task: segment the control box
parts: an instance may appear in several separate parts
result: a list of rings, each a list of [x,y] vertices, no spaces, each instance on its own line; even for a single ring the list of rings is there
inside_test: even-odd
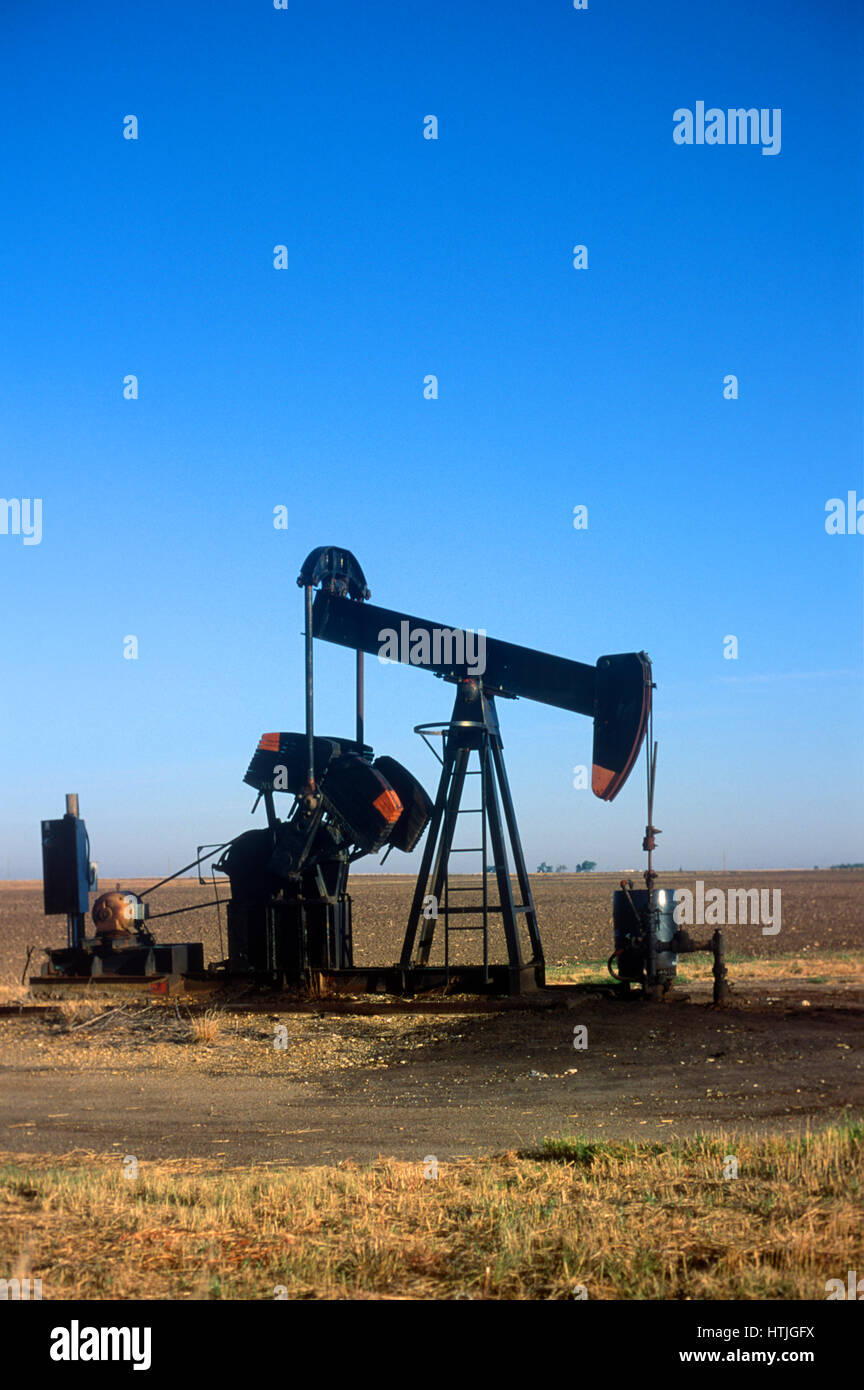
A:
[[[67,814],[63,818],[41,821],[42,847],[44,914],[49,915],[86,915],[89,909],[89,894],[94,885],[93,867],[90,863],[90,847],[85,822],[77,816]]]

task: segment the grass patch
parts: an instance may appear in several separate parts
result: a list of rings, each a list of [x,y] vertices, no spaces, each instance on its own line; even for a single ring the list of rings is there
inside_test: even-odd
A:
[[[823,1299],[827,1280],[864,1266],[860,1205],[864,1182],[864,1125],[856,1122],[796,1138],[701,1135],[677,1144],[604,1143],[573,1136],[551,1138],[536,1152],[438,1164],[438,1179],[424,1178],[424,1164],[383,1160],[373,1165],[277,1170],[266,1167],[222,1169],[207,1161],[141,1164],[137,1180],[126,1179],[119,1158],[0,1156],[0,1267],[42,1279],[46,1299],[273,1299],[282,1287],[290,1298],[569,1299],[576,1284],[584,1284],[591,1299]],[[738,1161],[738,1178],[724,1176],[730,1155]]]
[[[204,1014],[190,1018],[190,1033],[192,1042],[211,1045],[219,1040],[226,1025],[226,1017],[222,1010],[215,1008],[206,1009]]]
[[[768,981],[779,975],[801,977],[806,969],[813,973],[799,983],[837,984],[864,980],[864,952],[822,951],[804,958],[798,953],[778,953],[768,957],[729,951],[725,956],[731,980]],[[546,973],[549,983],[612,984],[605,962],[573,960],[548,968]],[[712,959],[709,952],[680,956],[677,977],[679,984],[712,980]]]

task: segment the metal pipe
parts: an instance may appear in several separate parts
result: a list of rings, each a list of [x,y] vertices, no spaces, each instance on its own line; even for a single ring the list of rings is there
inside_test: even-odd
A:
[[[645,927],[645,982],[644,991],[647,998],[658,998],[659,989],[657,979],[657,929],[659,921],[659,909],[655,908],[653,891],[649,885],[647,896],[648,900],[644,915]]]
[[[713,990],[713,1001],[716,1006],[726,1002],[729,993],[728,978],[725,960],[725,944],[722,932],[718,929],[712,934],[711,947],[713,955],[713,964],[712,971],[714,983]]]
[[[76,950],[80,948],[81,944],[85,937],[85,915],[78,913],[67,913],[67,948]],[[78,820],[79,816],[79,800],[77,792],[65,795],[66,816]],[[80,874],[80,864],[76,867]],[[87,867],[89,874],[89,861]]]
[[[356,737],[359,747],[358,751],[362,754],[364,742],[364,653],[358,649],[356,653]]]
[[[308,584],[305,588],[305,668],[306,690],[306,727],[307,749],[307,783],[310,790],[315,789],[314,751],[314,702],[312,608],[314,587]]]

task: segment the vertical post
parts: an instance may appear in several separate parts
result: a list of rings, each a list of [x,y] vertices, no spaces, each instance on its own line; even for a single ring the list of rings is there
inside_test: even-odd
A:
[[[502,802],[522,903],[527,909],[526,917],[536,981],[540,985],[545,984],[545,962],[532,893],[503,755],[503,747],[497,717],[491,697],[484,697],[487,711],[487,723],[494,719],[494,727],[490,740],[492,762],[501,791]],[[509,886],[509,873],[506,880]]]
[[[85,936],[85,915],[81,913],[67,913],[67,948],[78,950]],[[77,793],[66,794],[65,800],[66,806],[66,817],[77,822],[79,818],[79,799]],[[80,880],[81,869],[78,840],[76,838],[76,874]],[[86,868],[89,874],[89,863]]]
[[[358,751],[362,756],[364,740],[364,653],[358,649],[356,653],[356,739],[359,746]]]
[[[717,928],[712,935],[711,945],[713,956],[713,964],[712,971],[714,983],[713,988],[713,1003],[718,1006],[727,1000],[729,991],[727,971],[725,961],[725,944],[722,932]]]
[[[648,864],[644,876],[649,895],[649,902],[654,883],[657,876],[653,869],[653,852],[656,847],[656,834],[661,833],[653,824],[654,793],[656,774],[657,752],[657,742],[650,743],[650,739],[646,745],[647,761],[647,821],[645,835],[643,842],[643,850],[648,852]]]
[[[488,736],[483,736],[480,745],[480,765],[481,787],[480,807],[481,823],[482,886],[483,940],[483,954],[484,982],[488,983],[490,979],[489,973],[488,922],[488,878],[487,874],[488,858],[488,807],[487,803],[488,789],[489,761]]]
[[[310,790],[315,789],[314,751],[314,699],[312,614],[313,586],[307,585],[305,589],[305,669],[306,691],[306,728],[307,750],[307,783]]]
[[[654,884],[657,876],[653,868],[653,852],[656,847],[656,834],[660,833],[653,823],[654,797],[658,743],[653,740],[653,722],[649,717],[648,736],[646,743],[647,769],[647,821],[643,849],[648,855],[648,865],[644,874],[647,901],[643,919],[645,935],[645,981],[643,987],[643,995],[649,999],[658,999],[662,993],[657,980],[657,956],[659,912],[654,900]]]
[[[649,886],[646,896],[647,902],[643,918],[645,934],[645,982],[643,988],[644,996],[649,999],[656,999],[660,997],[660,988],[657,981],[657,930],[659,919],[659,911],[654,904],[654,889]]]
[[[496,785],[493,777],[487,788],[487,807],[490,833],[495,863],[498,893],[508,957],[510,993],[516,994],[522,991],[522,970],[525,963],[522,955],[511,882],[507,860],[507,853]],[[492,740],[493,762],[498,771],[499,765],[496,755],[499,751],[494,734]],[[489,707],[484,706],[484,715]],[[511,839],[511,850],[515,846]]]
[[[411,968],[416,936],[426,895],[426,889],[446,803],[452,767],[452,763],[447,760],[446,745],[442,752],[442,768],[433,811],[425,841],[400,959],[400,968],[405,971]],[[427,925],[424,921],[424,934]]]

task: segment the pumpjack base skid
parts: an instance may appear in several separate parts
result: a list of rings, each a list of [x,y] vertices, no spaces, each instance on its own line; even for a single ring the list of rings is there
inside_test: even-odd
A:
[[[386,993],[405,998],[436,992],[482,995],[512,996],[543,989],[544,983],[543,974],[532,965],[515,968],[505,964],[487,966],[413,967],[406,970],[400,967],[344,970],[327,972],[321,977],[335,993]]]
[[[546,988],[543,970],[532,964],[516,968],[503,963],[486,967],[473,965],[412,967],[353,967],[342,969],[310,971],[304,979],[290,986],[262,977],[255,982],[261,988],[290,989],[312,996],[317,993],[350,995],[367,994],[386,994],[405,999],[436,993],[505,997],[538,992]],[[250,985],[250,976],[243,974],[229,974],[215,976],[224,985]]]

